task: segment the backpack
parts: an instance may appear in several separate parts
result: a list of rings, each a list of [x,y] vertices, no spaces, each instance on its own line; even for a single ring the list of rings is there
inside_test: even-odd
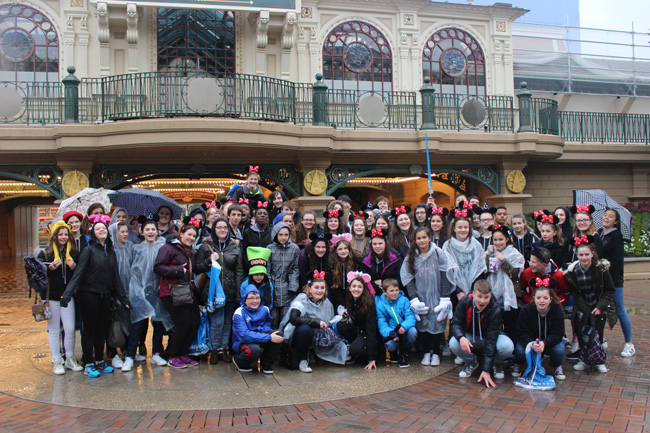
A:
[[[45,295],[48,285],[47,266],[37,258],[32,256],[24,256],[25,266],[25,270],[30,290],[28,295],[31,299],[31,290],[33,289],[42,297]]]
[[[596,316],[590,314],[586,315],[579,311],[576,315],[576,319],[578,326],[575,326],[580,348],[581,360],[587,365],[588,369],[605,363],[607,358],[606,351],[602,346],[596,326]]]

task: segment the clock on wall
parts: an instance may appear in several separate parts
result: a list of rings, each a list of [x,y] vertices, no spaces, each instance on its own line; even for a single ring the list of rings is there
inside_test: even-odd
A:
[[[447,75],[454,77],[458,77],[464,74],[467,68],[467,60],[464,54],[461,50],[452,47],[444,51],[441,57],[441,62],[442,68]]]
[[[524,174],[519,170],[512,170],[507,176],[506,181],[506,185],[509,190],[514,193],[521,193],[524,189],[526,185],[526,179]]]
[[[313,195],[318,195],[322,194],[326,191],[328,182],[326,175],[322,170],[315,169],[310,171],[305,175],[303,183],[305,188],[307,192]]]
[[[20,62],[29,58],[33,52],[35,43],[31,35],[26,30],[17,27],[13,27],[3,31],[0,35],[0,54],[8,60],[12,62]]]
[[[65,194],[69,196],[73,196],[89,186],[89,181],[87,176],[83,173],[76,170],[74,170],[65,174],[62,179],[62,187]]]

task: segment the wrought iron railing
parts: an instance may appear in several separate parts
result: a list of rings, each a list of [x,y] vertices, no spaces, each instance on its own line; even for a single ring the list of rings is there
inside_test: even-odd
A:
[[[1,105],[0,110],[0,123],[31,124],[39,124],[43,125],[63,123],[63,85],[59,82],[0,82]]]
[[[560,134],[568,142],[574,142],[621,143],[625,144],[632,143],[648,144],[650,140],[650,115],[642,114],[626,114],[564,111],[559,113]]]
[[[550,99],[540,98],[531,98],[531,125],[534,131],[541,134],[547,134],[558,135],[559,128],[558,121],[558,102]]]

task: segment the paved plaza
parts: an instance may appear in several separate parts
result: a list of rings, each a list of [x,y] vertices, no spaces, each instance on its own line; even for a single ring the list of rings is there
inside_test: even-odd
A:
[[[458,379],[458,368],[447,357],[440,367],[421,367],[418,356],[413,356],[410,369],[401,369],[381,363],[378,372],[366,372],[359,366],[340,367],[318,364],[311,375],[285,369],[276,365],[276,373],[271,376],[254,373],[239,373],[232,364],[210,365],[203,363],[197,368],[182,370],[151,366],[148,361],[128,373],[116,372],[94,380],[70,371],[63,376],[52,375],[45,323],[34,323],[31,316],[21,260],[3,259],[0,263],[0,432],[209,431],[247,431],[337,432],[398,431],[563,432],[650,431],[650,364],[646,359],[650,334],[650,301],[646,297],[648,281],[632,281],[625,284],[626,302],[632,321],[637,353],[633,359],[623,359],[618,354],[624,342],[620,326],[607,332],[609,373],[603,374],[575,372],[570,362],[565,363],[566,381],[558,381],[558,389],[550,392],[530,391],[514,387],[507,369],[505,381],[497,381],[497,388],[488,390],[471,379]],[[81,355],[78,337],[76,355]]]

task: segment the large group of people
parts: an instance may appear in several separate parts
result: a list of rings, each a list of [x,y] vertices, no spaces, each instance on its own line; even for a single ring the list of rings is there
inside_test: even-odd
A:
[[[128,215],[126,208],[110,211],[95,203],[85,215],[72,211],[50,227],[51,241],[39,258],[47,264],[52,317],[47,322],[54,374],[83,370],[91,378],[118,369],[128,372],[146,359],[148,326],[152,326],[151,365],[185,368],[195,366],[206,357],[210,364],[234,362],[241,372],[250,372],[260,363],[262,373],[272,374],[277,360],[290,369],[311,372],[317,358],[330,363],[363,365],[366,370],[375,370],[383,359],[408,368],[412,353],[421,353],[421,365],[438,366],[442,357],[455,355],[455,362],[463,367],[458,376],[469,377],[480,367],[479,381],[494,387],[494,379],[504,379],[504,365],[516,378],[522,374],[526,347],[548,356],[555,379],[565,379],[563,364],[566,358],[575,360],[574,370],[593,369],[603,373],[608,370],[604,363],[591,366],[581,349],[578,325],[565,327],[565,320],[578,315],[591,318],[604,346],[606,322],[612,327],[619,318],[626,339],[620,356],[634,356],[631,327],[623,300],[623,243],[618,212],[606,210],[601,231],[596,230],[592,206],[558,207],[554,212],[540,210],[529,216],[481,203],[479,197],[456,196],[453,208],[438,207],[432,199],[415,206],[401,205],[391,209],[385,196],[356,210],[346,195],[331,202],[323,212],[302,211],[278,189],[265,198],[259,185],[258,167],[250,167],[245,184],[235,186],[224,200],[198,205],[176,226],[171,208],[163,204],[153,216]],[[113,321],[127,317],[129,332],[123,344],[109,336]],[[74,354],[76,328],[81,329],[82,357],[79,365]],[[202,334],[210,351],[197,354],[190,349]]]

